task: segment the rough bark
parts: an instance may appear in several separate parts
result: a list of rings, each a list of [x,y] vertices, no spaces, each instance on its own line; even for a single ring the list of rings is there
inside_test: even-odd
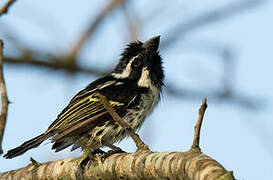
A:
[[[195,180],[228,180],[233,179],[232,172],[229,172],[216,161],[197,150],[191,150],[187,152],[148,152],[131,154],[123,153],[114,154],[101,161],[89,161],[80,163],[80,160],[66,159],[40,164],[34,161],[26,167],[20,169],[7,172],[0,174],[0,179],[6,180],[9,179],[20,179],[23,177],[26,179],[90,179],[94,180],[133,179],[172,179]]]

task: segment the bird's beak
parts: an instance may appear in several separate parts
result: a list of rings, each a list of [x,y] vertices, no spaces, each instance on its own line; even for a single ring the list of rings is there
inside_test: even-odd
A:
[[[153,37],[145,42],[144,43],[142,46],[142,48],[146,49],[148,52],[155,53],[158,49],[160,40],[160,36],[157,36]]]

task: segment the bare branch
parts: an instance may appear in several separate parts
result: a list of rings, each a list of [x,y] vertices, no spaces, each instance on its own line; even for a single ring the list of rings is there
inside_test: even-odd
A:
[[[202,101],[202,104],[199,110],[199,115],[198,120],[195,126],[194,131],[194,137],[191,149],[196,149],[200,150],[199,142],[200,140],[200,132],[203,120],[204,114],[206,110],[207,106],[206,99],[205,97]]]
[[[0,18],[4,13],[5,15],[8,11],[8,10],[11,6],[16,0],[9,0],[0,10]]]
[[[232,173],[225,170],[219,163],[208,156],[194,151],[188,152],[164,152],[154,153],[150,152],[130,154],[124,153],[117,153],[106,158],[102,163],[90,161],[83,167],[78,160],[68,159],[49,162],[41,164],[37,163],[33,163],[23,168],[7,172],[0,174],[0,179],[4,180],[9,179],[21,179],[22,175],[26,179],[90,179],[97,180],[101,179],[105,180],[122,179],[177,179],[186,180],[184,179],[193,180],[219,180],[225,177],[225,180],[233,180]]]
[[[75,45],[71,51],[70,55],[68,56],[73,60],[75,61],[78,54],[81,49],[87,40],[93,35],[95,31],[103,20],[108,15],[117,7],[125,2],[125,0],[111,0],[109,3],[101,13],[97,16],[92,24],[90,24],[90,25],[85,33],[83,33],[83,34],[79,40]]]
[[[2,146],[2,142],[4,134],[4,132],[6,124],[8,109],[8,105],[9,101],[8,100],[6,87],[4,79],[3,68],[3,42],[4,41],[0,40],[0,82],[1,100],[1,107],[0,124],[0,154],[4,153],[3,152]]]
[[[121,126],[123,127],[126,132],[134,141],[137,147],[137,151],[150,151],[147,145],[140,139],[139,135],[135,133],[129,125],[120,117],[108,102],[105,96],[98,94],[98,96],[101,102],[107,110],[111,115],[116,122]]]

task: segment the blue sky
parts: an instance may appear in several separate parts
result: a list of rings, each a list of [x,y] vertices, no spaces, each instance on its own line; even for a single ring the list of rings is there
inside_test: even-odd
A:
[[[234,48],[236,54],[235,69],[234,89],[242,94],[259,99],[263,105],[258,111],[244,108],[231,103],[225,102],[218,103],[208,100],[209,106],[206,113],[201,133],[201,147],[203,152],[219,161],[226,169],[233,170],[237,179],[245,179],[252,180],[272,178],[273,158],[273,147],[272,142],[273,134],[272,107],[273,89],[272,80],[273,74],[272,51],[273,33],[272,19],[273,3],[269,1],[258,8],[247,11],[232,18],[212,24],[188,34],[182,41],[177,41],[176,48],[161,51],[165,64],[166,78],[182,87],[206,88],[215,87],[219,84],[221,71],[219,70],[221,66],[217,57],[202,54],[195,51],[189,51],[184,47],[189,43],[196,44],[213,43]],[[65,73],[42,69],[26,68],[5,65],[5,76],[7,84],[9,99],[13,102],[9,107],[8,121],[3,144],[4,150],[12,148],[44,131],[66,105],[76,92],[83,88],[97,77],[83,74],[72,76]],[[8,27],[17,34],[20,39],[26,41],[25,46],[53,53],[60,52],[68,52],[73,44],[85,29],[89,21],[107,4],[105,0],[91,5],[89,1],[45,1],[26,0],[16,2],[7,15],[0,18],[0,29]],[[147,120],[140,132],[145,142],[155,151],[185,151],[189,149],[192,141],[193,130],[197,117],[197,112],[202,99],[188,100],[176,98],[163,94],[163,98],[153,113]],[[80,64],[86,66],[96,66],[106,68],[114,66],[128,39],[125,22],[120,13],[115,12],[105,21],[106,25],[100,29],[95,37],[91,39],[80,54]],[[142,20],[139,35],[140,40],[145,40],[152,36],[160,34],[162,40],[168,37],[167,31],[178,20],[191,17],[200,12],[223,6],[227,1],[187,1],[181,2],[177,1],[173,4],[164,3],[158,3],[159,7],[167,8],[166,12],[156,11],[152,14],[139,12],[138,17]],[[80,152],[63,151],[59,153],[51,152],[51,144],[45,143],[38,148],[32,150],[17,158],[9,160],[0,157],[0,172],[22,167],[28,164],[30,156],[40,162],[78,156]],[[151,4],[144,1],[133,1],[129,9],[133,12],[137,12],[144,8],[153,10]],[[135,152],[135,146],[129,137],[119,144],[125,151]],[[11,45],[6,44],[5,53],[11,55],[16,54]],[[155,19],[147,24],[144,20],[148,16]],[[183,13],[178,11],[180,6]],[[4,36],[0,31],[0,37]]]

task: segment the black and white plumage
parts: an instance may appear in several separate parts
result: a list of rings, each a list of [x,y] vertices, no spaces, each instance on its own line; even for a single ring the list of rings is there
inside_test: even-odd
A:
[[[125,121],[129,124],[131,128],[135,131],[141,127],[145,119],[154,108],[159,100],[164,76],[162,66],[162,61],[158,51],[160,36],[152,38],[144,43],[137,41],[129,44],[121,56],[119,63],[111,73],[89,84],[86,88],[82,90],[74,96],[66,108],[59,114],[57,118],[48,128],[44,133],[24,143],[20,146],[7,152],[4,156],[6,158],[12,158],[22,154],[30,149],[39,146],[45,140],[49,138],[54,143],[52,147],[57,152],[73,145],[72,150],[80,147],[85,151],[92,152],[106,145],[104,143],[112,144],[123,139],[127,135],[122,127],[118,125],[100,102],[96,95],[98,93],[106,96],[109,103],[121,117]]]

